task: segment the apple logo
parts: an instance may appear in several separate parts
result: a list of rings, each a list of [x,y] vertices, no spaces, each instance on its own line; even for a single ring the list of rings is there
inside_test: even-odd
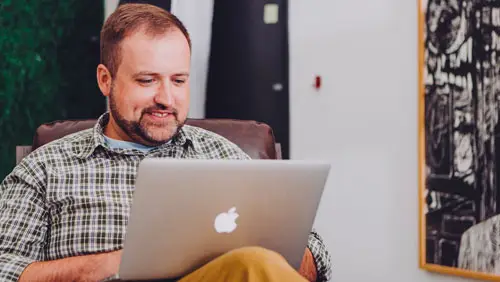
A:
[[[236,212],[236,207],[232,207],[228,212],[224,212],[219,214],[215,219],[214,225],[215,229],[218,233],[230,233],[232,232],[236,229],[237,225],[236,220],[239,216]]]

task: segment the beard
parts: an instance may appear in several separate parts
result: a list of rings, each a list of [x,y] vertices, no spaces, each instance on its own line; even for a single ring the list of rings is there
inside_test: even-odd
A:
[[[158,104],[149,107],[142,110],[141,115],[138,121],[128,120],[120,113],[115,98],[115,94],[112,86],[109,99],[110,112],[116,123],[125,134],[136,143],[151,146],[159,146],[169,141],[174,136],[175,136],[182,127],[184,122],[179,120],[178,116],[178,112],[176,109],[168,108],[162,104]],[[145,115],[161,109],[162,111],[169,110],[175,118],[159,122],[152,122],[145,119]]]

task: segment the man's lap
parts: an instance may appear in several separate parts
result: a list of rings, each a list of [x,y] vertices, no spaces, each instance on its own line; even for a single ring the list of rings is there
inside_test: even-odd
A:
[[[259,247],[245,247],[228,252],[213,260],[191,273],[180,279],[172,279],[150,280],[152,282],[169,282],[176,281],[183,282],[206,281],[250,281],[308,281],[288,264],[286,260],[278,253]]]

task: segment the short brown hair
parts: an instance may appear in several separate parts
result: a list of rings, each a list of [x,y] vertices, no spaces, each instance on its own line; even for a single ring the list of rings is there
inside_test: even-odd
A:
[[[175,16],[169,12],[159,7],[148,4],[123,4],[118,7],[108,18],[105,22],[101,30],[100,37],[100,62],[108,68],[112,77],[114,77],[121,62],[120,44],[123,39],[139,29],[143,29],[146,34],[153,36],[162,35],[176,28],[177,28],[183,33],[187,40],[191,49],[191,41],[187,30],[181,21]]]

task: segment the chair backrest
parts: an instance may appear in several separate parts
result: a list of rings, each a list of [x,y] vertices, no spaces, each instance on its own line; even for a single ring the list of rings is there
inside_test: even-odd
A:
[[[271,128],[268,124],[252,121],[228,119],[187,119],[186,124],[199,127],[216,133],[228,139],[237,145],[253,159],[275,159],[280,158],[280,154],[276,149],[275,138]],[[38,127],[33,140],[32,151],[45,144],[65,136],[94,126],[97,120],[65,120],[63,121],[56,121],[44,124]]]

